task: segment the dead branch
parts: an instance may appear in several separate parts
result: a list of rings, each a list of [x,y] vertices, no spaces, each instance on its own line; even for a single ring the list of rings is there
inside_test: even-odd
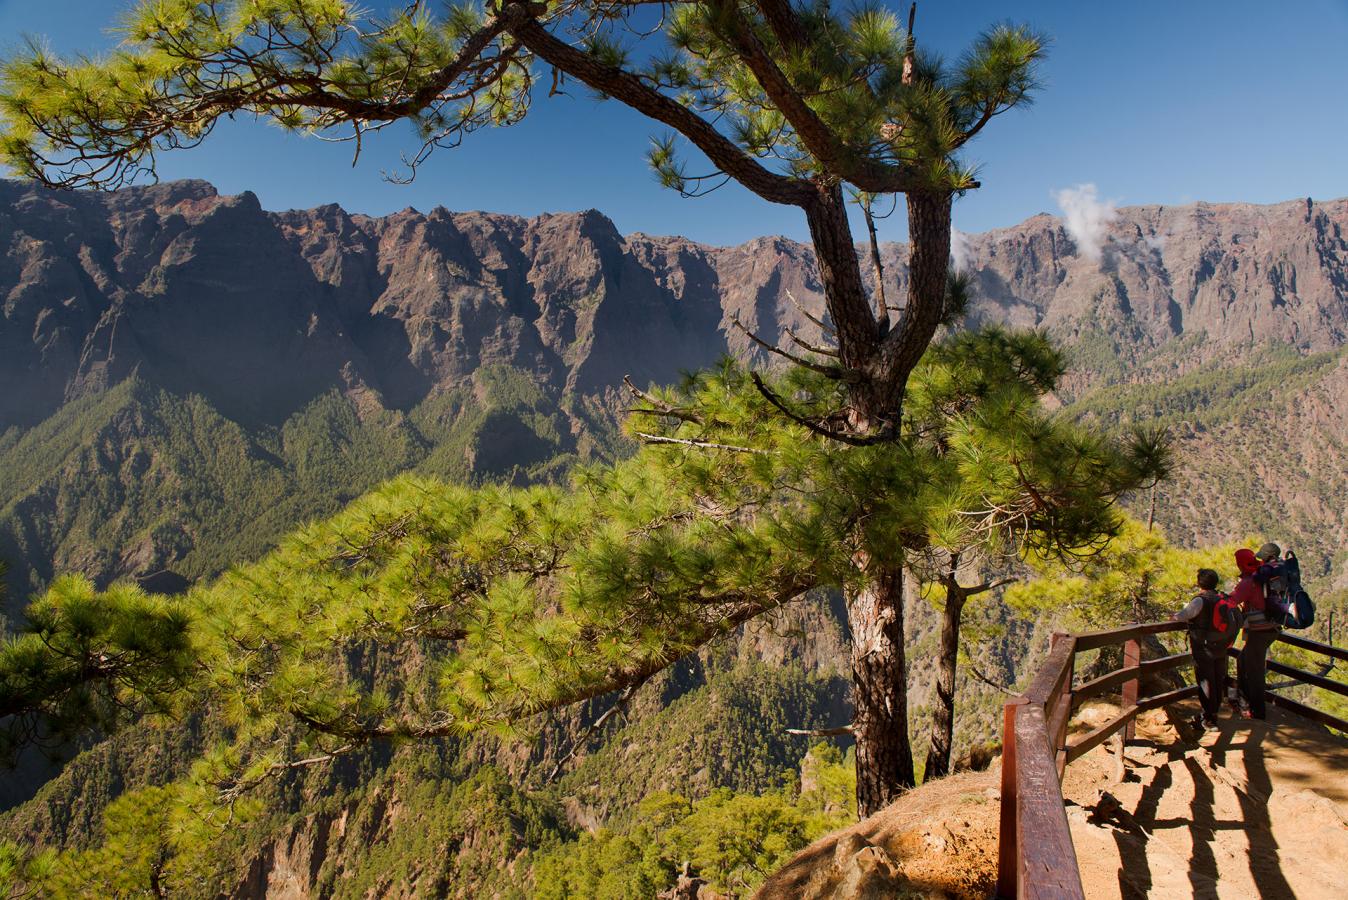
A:
[[[644,685],[650,676],[627,686],[621,693],[612,706],[597,718],[573,744],[570,750],[558,761],[545,780],[545,784],[552,784],[563,768],[589,740],[592,736],[617,714],[624,711],[639,688]]]
[[[975,679],[992,688],[1008,696],[1017,696],[1017,693],[1012,689],[995,681],[984,674],[974,664],[970,663],[966,666]]]
[[[857,373],[844,369],[839,366],[816,363],[786,351],[775,345],[762,339],[746,327],[737,318],[731,321],[733,325],[744,333],[756,344],[769,352],[782,357],[800,366],[838,380],[852,382],[857,380]]]
[[[654,395],[640,389],[632,382],[630,375],[624,375],[623,381],[633,395],[651,406],[652,410],[636,408],[629,411],[670,417],[696,424],[703,424],[703,420],[694,413],[685,408],[673,407]]]
[[[793,421],[820,436],[854,446],[869,446],[892,440],[888,435],[859,436],[837,431],[824,427],[801,416],[789,408],[781,398],[769,389],[757,373],[751,373],[751,378],[762,396],[781,413]]]
[[[822,320],[811,313],[796,299],[790,290],[786,290],[785,293],[788,299],[797,309],[803,315],[810,321],[819,327],[821,331],[827,334],[835,334],[834,329]]]
[[[682,439],[662,436],[641,432],[634,433],[648,443],[657,444],[670,444],[690,446],[705,449],[713,449],[734,452],[768,455],[770,451],[758,448],[754,448],[690,439]]]
[[[819,729],[799,729],[789,728],[785,730],[787,734],[814,737],[822,737],[837,736],[854,733],[854,725],[849,724],[842,726]]]
[[[791,328],[787,328],[786,333],[796,345],[809,352],[815,353],[820,355],[838,358],[839,354],[837,350],[811,344],[803,339]]]

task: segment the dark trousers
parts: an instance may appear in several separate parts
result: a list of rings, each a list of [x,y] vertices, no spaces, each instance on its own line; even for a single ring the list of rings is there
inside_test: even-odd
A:
[[[1229,645],[1224,641],[1209,643],[1202,638],[1191,633],[1189,637],[1191,650],[1194,659],[1196,683],[1199,689],[1204,719],[1216,721],[1219,713],[1226,687],[1228,669],[1227,658],[1227,649]]]
[[[1265,689],[1266,661],[1268,649],[1278,636],[1278,629],[1258,630],[1253,631],[1246,629],[1245,634],[1245,642],[1239,654],[1237,668],[1237,679],[1241,696],[1245,699],[1253,716],[1261,719],[1266,716]]]

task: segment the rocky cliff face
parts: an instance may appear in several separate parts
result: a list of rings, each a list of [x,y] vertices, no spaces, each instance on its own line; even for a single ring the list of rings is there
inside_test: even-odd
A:
[[[411,467],[446,477],[546,477],[554,455],[580,456],[621,406],[620,377],[663,383],[728,353],[753,359],[757,351],[732,321],[774,340],[788,328],[819,336],[796,305],[823,310],[810,248],[776,237],[722,249],[680,239],[621,234],[598,212],[522,218],[438,210],[369,218],[331,207],[266,213],[251,194],[225,198],[196,181],[105,194],[55,194],[0,180],[0,556],[30,563],[36,585],[56,571],[82,570],[102,580],[172,568],[202,576],[260,551],[299,521],[325,514],[379,480]],[[1348,201],[1121,209],[1093,259],[1052,216],[960,240],[958,261],[975,279],[969,320],[1048,328],[1064,340],[1077,365],[1067,399],[1109,424],[1175,419],[1184,463],[1161,493],[1158,516],[1174,536],[1190,540],[1241,538],[1255,528],[1300,539],[1342,580],[1347,426],[1339,398],[1348,382],[1342,346],[1348,333]],[[845,681],[834,669],[845,656],[838,614],[817,603],[805,620],[742,635],[716,667],[710,653],[651,692],[623,729],[580,756],[565,785],[574,824],[594,824],[622,803],[660,787],[696,794],[719,784],[758,791],[800,752],[781,738],[781,723],[814,727],[845,720]],[[348,871],[378,872],[394,835],[419,862],[428,822],[450,823],[428,840],[437,849],[507,832],[445,815],[445,809],[479,809],[478,798],[426,798],[421,819],[407,784],[367,785],[364,769],[342,804],[316,815],[294,804],[291,819],[241,856],[239,895],[309,896]],[[137,731],[99,745],[9,820],[8,829],[77,845],[97,833],[100,805],[128,785],[173,775],[143,760],[181,760]],[[1228,373],[1265,343],[1284,347],[1272,377]],[[904,246],[883,247],[890,298],[902,298]],[[539,758],[478,750],[484,759],[517,776]],[[929,651],[930,612],[916,603],[913,659]],[[424,882],[486,884],[447,862]],[[1243,411],[1260,405],[1289,412],[1242,424]],[[927,679],[918,671],[915,704],[923,704]],[[393,780],[404,767],[370,764]],[[982,687],[962,685],[966,706]],[[554,757],[568,740],[544,741]]]
[[[201,576],[229,563],[222,536],[250,532],[252,556],[299,519],[324,513],[394,472],[414,466],[447,477],[496,477],[567,454],[585,456],[622,407],[621,378],[664,383],[727,354],[768,362],[733,321],[775,341],[788,329],[819,338],[800,306],[822,313],[823,301],[810,247],[770,236],[725,249],[671,237],[623,236],[596,210],[526,219],[486,213],[408,210],[377,219],[331,207],[276,213],[264,211],[251,193],[225,198],[204,182],[179,182],[106,194],[53,192],[0,180],[0,458],[10,477],[0,487],[0,554],[32,572],[12,575],[16,598],[60,570],[82,570],[101,580],[177,567]],[[1304,354],[1338,348],[1348,334],[1348,201],[1298,201],[1263,207],[1240,204],[1127,208],[1094,240],[1100,253],[1086,253],[1058,219],[1041,214],[1013,228],[957,238],[956,261],[975,282],[969,321],[1049,328],[1070,348],[1074,364],[1067,399],[1104,383],[1158,382],[1239,362],[1249,347],[1273,343]],[[529,410],[499,409],[468,420],[495,390],[483,373],[500,371],[529,386]],[[1198,503],[1187,486],[1165,521],[1186,536],[1203,537]],[[904,245],[884,246],[890,302],[901,302],[906,281]],[[1326,419],[1298,432],[1311,447],[1348,440],[1339,423]],[[1279,502],[1299,503],[1305,489],[1280,487]],[[231,518],[199,512],[207,502],[237,511]],[[1217,452],[1197,437],[1189,442],[1200,458]],[[1333,492],[1311,490],[1314,505],[1336,502]]]
[[[251,193],[224,198],[202,182],[180,182],[104,195],[48,192],[14,182],[0,183],[0,295],[5,296],[0,331],[0,428],[40,422],[66,401],[106,388],[134,372],[172,391],[202,394],[229,418],[278,422],[330,387],[372,395],[389,408],[405,409],[490,363],[509,363],[561,392],[604,393],[630,372],[638,381],[666,381],[729,352],[747,355],[751,345],[730,323],[733,318],[772,339],[788,326],[811,331],[787,295],[818,311],[823,304],[809,248],[775,237],[721,249],[679,239],[621,234],[597,211],[523,219],[493,214],[407,211],[377,219],[336,208],[266,213]],[[1182,336],[1202,334],[1209,355],[1265,339],[1317,351],[1340,345],[1348,332],[1348,200],[1323,203],[1296,201],[1267,207],[1205,204],[1124,209],[1110,230],[1099,262],[1081,254],[1057,218],[1038,216],[1015,227],[964,238],[959,259],[976,280],[971,320],[1047,327],[1069,339],[1089,333],[1107,334],[1125,357],[1140,357]],[[902,290],[904,247],[890,244],[888,271]]]

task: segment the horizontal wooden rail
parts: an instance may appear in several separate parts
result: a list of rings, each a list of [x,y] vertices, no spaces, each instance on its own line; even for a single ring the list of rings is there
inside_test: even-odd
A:
[[[1268,670],[1294,678],[1305,683],[1343,696],[1348,697],[1348,685],[1333,680],[1314,673],[1307,672],[1301,669],[1272,660],[1268,660],[1266,664]]]
[[[1268,690],[1265,695],[1268,702],[1295,714],[1339,731],[1348,732],[1348,722],[1321,710],[1301,703]]]
[[[1190,653],[1182,653],[1141,663],[1136,669],[1128,668],[1113,671],[1083,684],[1073,690],[1073,705],[1076,709],[1087,699],[1111,693],[1126,682],[1138,677],[1145,678],[1189,664],[1193,659]]]
[[[1198,696],[1198,687],[1192,685],[1151,697],[1125,709],[1119,715],[1085,735],[1065,748],[1066,758],[1069,764],[1102,743],[1142,713],[1192,697]]]
[[[1333,658],[1342,661],[1348,661],[1348,649],[1318,642],[1283,632],[1278,635],[1278,641],[1303,649]]]
[[[1123,628],[1086,633],[1075,637],[1076,652],[1083,652],[1138,639],[1145,636],[1187,629],[1186,623],[1177,621],[1168,621],[1128,626]]]

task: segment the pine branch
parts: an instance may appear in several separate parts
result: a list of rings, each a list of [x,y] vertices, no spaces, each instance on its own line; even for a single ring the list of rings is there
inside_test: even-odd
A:
[[[787,120],[808,151],[828,173],[862,189],[876,193],[894,193],[921,189],[924,182],[915,174],[902,167],[881,162],[862,152],[845,145],[804,99],[781,70],[740,13],[734,0],[713,0],[713,5],[730,23],[727,37],[772,103]]]
[[[791,5],[790,0],[755,0],[755,4],[762,14],[776,38],[783,48],[791,52],[799,51],[808,45],[808,38],[802,22]]]
[[[737,317],[731,323],[746,335],[756,344],[769,352],[782,357],[801,367],[811,370],[835,379],[850,382],[858,381],[857,374],[840,366],[819,364],[784,350],[777,346],[762,339],[741,323]]]
[[[240,779],[233,782],[221,782],[216,784],[218,791],[217,800],[221,803],[233,804],[242,795],[257,788],[271,778],[293,770],[327,763],[353,750],[357,744],[349,742],[331,751],[307,758],[296,760],[283,761],[271,764],[261,773],[251,778]]]
[[[792,329],[788,327],[786,333],[793,343],[805,350],[820,355],[837,358],[839,357],[838,351],[833,349],[817,346],[805,341]]]
[[[990,678],[981,671],[971,662],[967,662],[966,667],[974,677],[978,681],[1008,696],[1017,696],[1018,694],[1014,689],[998,682]]]
[[[648,681],[650,676],[641,681],[627,686],[613,704],[591,724],[581,736],[574,741],[571,748],[556,764],[544,781],[544,784],[552,784],[564,767],[589,740],[600,729],[615,715],[625,710],[637,691]]]
[[[890,326],[889,307],[886,301],[883,264],[879,253],[877,231],[872,210],[872,196],[862,192],[859,201],[868,231],[870,257],[876,281],[878,315],[877,320],[880,333],[887,332]]]
[[[960,589],[966,597],[970,597],[1016,582],[1018,579],[1011,577],[1006,577],[990,582],[984,582],[977,585]]]
[[[677,419],[695,424],[703,424],[703,418],[685,408],[674,407],[666,403],[656,396],[636,387],[629,375],[623,375],[623,382],[635,397],[651,405],[651,410],[636,408],[630,412],[663,416]]]
[[[856,436],[826,428],[799,415],[789,408],[781,398],[769,389],[757,373],[751,373],[752,381],[763,397],[789,419],[806,428],[813,433],[823,437],[853,446],[869,446],[890,441],[891,437],[883,435],[865,436]]]
[[[542,4],[528,4],[529,18],[511,28],[511,33],[541,59],[595,89],[676,130],[700,149],[715,166],[764,199],[775,203],[802,206],[811,201],[814,192],[808,182],[776,174],[766,169],[700,116],[671,98],[653,89],[633,73],[605,63],[554,36],[533,16],[541,11]],[[513,2],[506,5],[505,9],[524,8],[523,3]]]
[[[822,333],[829,334],[834,334],[835,330],[823,320],[810,313],[794,296],[790,290],[786,290],[785,293],[788,299],[796,308],[800,312],[811,322],[820,328]]]

